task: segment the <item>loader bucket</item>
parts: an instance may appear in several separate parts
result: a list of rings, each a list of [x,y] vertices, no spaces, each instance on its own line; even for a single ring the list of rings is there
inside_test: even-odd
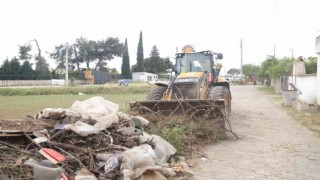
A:
[[[137,111],[142,114],[149,113],[156,113],[160,115],[169,116],[175,114],[182,115],[208,118],[213,119],[226,117],[225,116],[224,100],[206,100],[191,99],[187,100],[158,100],[138,101],[130,103],[130,107],[132,111]]]

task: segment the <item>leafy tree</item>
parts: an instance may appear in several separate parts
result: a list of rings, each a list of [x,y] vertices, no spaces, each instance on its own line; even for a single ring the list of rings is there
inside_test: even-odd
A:
[[[66,52],[66,46],[62,44],[60,45],[55,47],[55,50],[51,53],[50,54],[51,58],[55,59],[58,64],[56,69],[65,70]],[[73,51],[73,46],[68,46],[68,67],[72,67]]]
[[[317,57],[309,57],[305,62],[306,69],[306,73],[309,74],[317,73]]]
[[[228,70],[227,73],[228,74],[237,75],[235,74],[240,74],[240,69],[232,68]]]
[[[139,72],[137,68],[137,64],[135,64],[131,66],[131,71],[134,72]]]
[[[103,67],[106,68],[107,62],[107,60],[111,60],[115,57],[120,57],[122,56],[123,48],[124,48],[123,44],[120,43],[118,38],[107,37],[109,38],[106,40],[98,41],[96,44],[94,54],[97,60],[95,68],[96,71],[99,66],[99,69]]]
[[[266,78],[266,79],[270,80],[271,74],[270,76],[270,71],[269,69],[273,66],[277,65],[279,63],[277,58],[276,58],[273,56],[267,56],[267,59],[266,60],[262,62],[261,67],[261,69],[259,71],[259,77],[262,79]]]
[[[18,59],[19,58],[13,57],[10,61],[7,59],[4,61],[0,69],[0,74],[1,74],[0,78],[3,80],[15,80],[20,78],[19,69],[20,71],[20,63]]]
[[[18,58],[14,57],[13,57],[10,62],[10,75],[13,77],[10,79],[20,79],[20,72],[19,74],[21,66]]]
[[[127,79],[130,78],[130,62],[128,50],[127,37],[125,40],[124,50],[123,54],[122,61],[121,71],[123,78]]]
[[[142,37],[142,32],[141,30],[138,44],[137,55],[137,72],[143,72],[144,70],[144,57]]]
[[[155,45],[154,45],[150,53],[150,57],[146,59],[145,60],[145,71],[148,72],[157,74],[165,71],[173,66],[169,58],[161,58],[160,55],[159,51]]]
[[[32,57],[32,55],[30,53],[31,49],[31,45],[30,44],[26,46],[19,46],[19,59],[22,60],[26,60],[26,61],[31,59]]]
[[[292,75],[292,65],[293,60],[290,58],[282,58],[284,59],[277,60],[277,64],[270,66],[266,72],[269,78],[276,78],[282,76],[287,76]]]
[[[52,70],[51,73],[52,78],[55,79],[63,79],[66,77],[64,75],[60,73],[56,70]]]
[[[111,60],[115,57],[121,57],[123,50],[123,44],[119,42],[119,39],[110,37],[105,40],[98,41],[88,40],[85,38],[81,37],[76,40],[76,43],[68,46],[68,63],[69,71],[73,71],[76,67],[79,72],[81,63],[86,63],[87,69],[90,69],[90,63],[95,63],[95,70],[98,69],[103,70],[107,69],[107,60]],[[55,59],[58,64],[57,69],[65,69],[65,58],[66,50],[65,45],[60,45],[55,47],[54,51],[50,54],[53,59]]]
[[[260,67],[261,66],[257,66],[252,64],[246,64],[242,66],[242,70],[244,75],[248,76],[257,75],[259,71]]]
[[[164,70],[171,69],[172,69],[173,65],[173,63],[171,62],[169,58],[162,59],[164,60]]]
[[[32,68],[32,64],[28,61],[24,61],[20,69],[21,79],[28,80],[36,78],[34,76],[34,70]]]
[[[79,55],[82,59],[82,61],[86,63],[86,66],[89,71],[90,69],[90,63],[94,61],[96,59],[95,54],[95,47],[97,46],[95,41],[92,40],[88,41],[88,40],[84,38],[81,38],[77,40],[78,44],[79,44],[78,49],[79,47]]]
[[[10,70],[10,62],[7,58],[3,63],[0,69],[1,75],[1,79],[4,80],[9,80],[10,78],[11,71]]]
[[[76,65],[78,72],[80,72],[80,63],[83,63],[84,61],[84,57],[80,56],[81,55],[80,51],[79,47],[80,49],[80,45],[78,44],[73,44],[72,49],[73,47],[73,52],[74,56],[75,57],[71,58],[70,62],[73,64],[77,64]]]
[[[36,67],[35,72],[38,80],[39,79],[44,80],[51,79],[52,79],[52,78],[51,74],[49,70],[49,66],[46,62],[46,61],[43,57],[39,56],[38,56],[34,59],[36,59]]]
[[[163,68],[162,67],[164,66],[164,62],[162,60],[159,55],[160,55],[159,51],[155,45],[154,45],[151,50],[149,58],[145,59],[145,71],[151,73],[156,73],[160,72]]]

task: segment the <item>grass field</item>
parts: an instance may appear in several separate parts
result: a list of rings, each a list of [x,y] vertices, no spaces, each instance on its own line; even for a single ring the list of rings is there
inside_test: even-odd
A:
[[[128,86],[118,86],[118,84],[91,85],[90,86],[86,85],[80,86],[71,86],[67,87],[59,86],[49,86],[27,87],[23,86],[17,87],[1,87],[0,90],[0,96],[15,96],[38,95],[60,95],[73,94],[77,95],[79,93],[90,94],[132,94],[143,93],[149,91],[152,86],[151,86],[146,83],[132,83]]]
[[[15,91],[16,95],[11,95],[14,93],[7,93],[10,95],[0,95],[0,119],[24,119],[28,115],[36,115],[37,113],[45,108],[67,108],[71,106],[73,102],[77,100],[81,101],[95,96],[101,96],[107,100],[111,101],[120,105],[120,110],[125,111],[129,108],[129,102],[137,100],[144,100],[148,92],[151,87],[146,84],[136,84],[132,83],[127,87],[120,87],[115,84],[106,85],[102,86],[79,87],[75,87],[75,89],[59,87],[31,88],[1,88],[2,92],[6,92]],[[78,95],[79,92],[93,92],[87,95]],[[53,95],[25,95],[27,91],[27,94],[50,94],[51,91]],[[70,89],[75,93],[59,94],[65,92],[69,92]],[[102,90],[105,93],[101,93]]]

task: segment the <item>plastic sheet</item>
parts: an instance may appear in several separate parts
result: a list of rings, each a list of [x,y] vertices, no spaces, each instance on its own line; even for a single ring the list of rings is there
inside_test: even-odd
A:
[[[169,143],[159,136],[155,135],[150,135],[144,132],[142,136],[139,136],[140,142],[141,143],[148,142],[152,141],[155,145],[155,149],[154,150],[156,157],[158,163],[166,163],[170,156],[176,153],[176,149]]]
[[[62,170],[61,168],[58,168],[53,165],[50,161],[46,160],[41,161],[40,163],[37,161],[33,159],[30,159],[26,161],[25,164],[26,165],[33,167],[33,171],[34,177],[33,175],[34,180],[39,180],[48,179],[55,180],[59,180],[63,171]]]

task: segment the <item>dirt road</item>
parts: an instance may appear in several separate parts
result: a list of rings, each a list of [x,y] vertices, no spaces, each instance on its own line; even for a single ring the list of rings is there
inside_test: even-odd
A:
[[[201,152],[207,155],[206,159],[196,158],[191,164],[193,165],[192,169],[195,173],[194,179],[320,179],[320,139],[316,135],[294,120],[284,112],[279,109],[269,100],[267,96],[260,92],[253,86],[232,86],[233,99],[232,104],[232,113],[230,120],[233,130],[240,138],[240,140],[228,140],[204,148]]]

